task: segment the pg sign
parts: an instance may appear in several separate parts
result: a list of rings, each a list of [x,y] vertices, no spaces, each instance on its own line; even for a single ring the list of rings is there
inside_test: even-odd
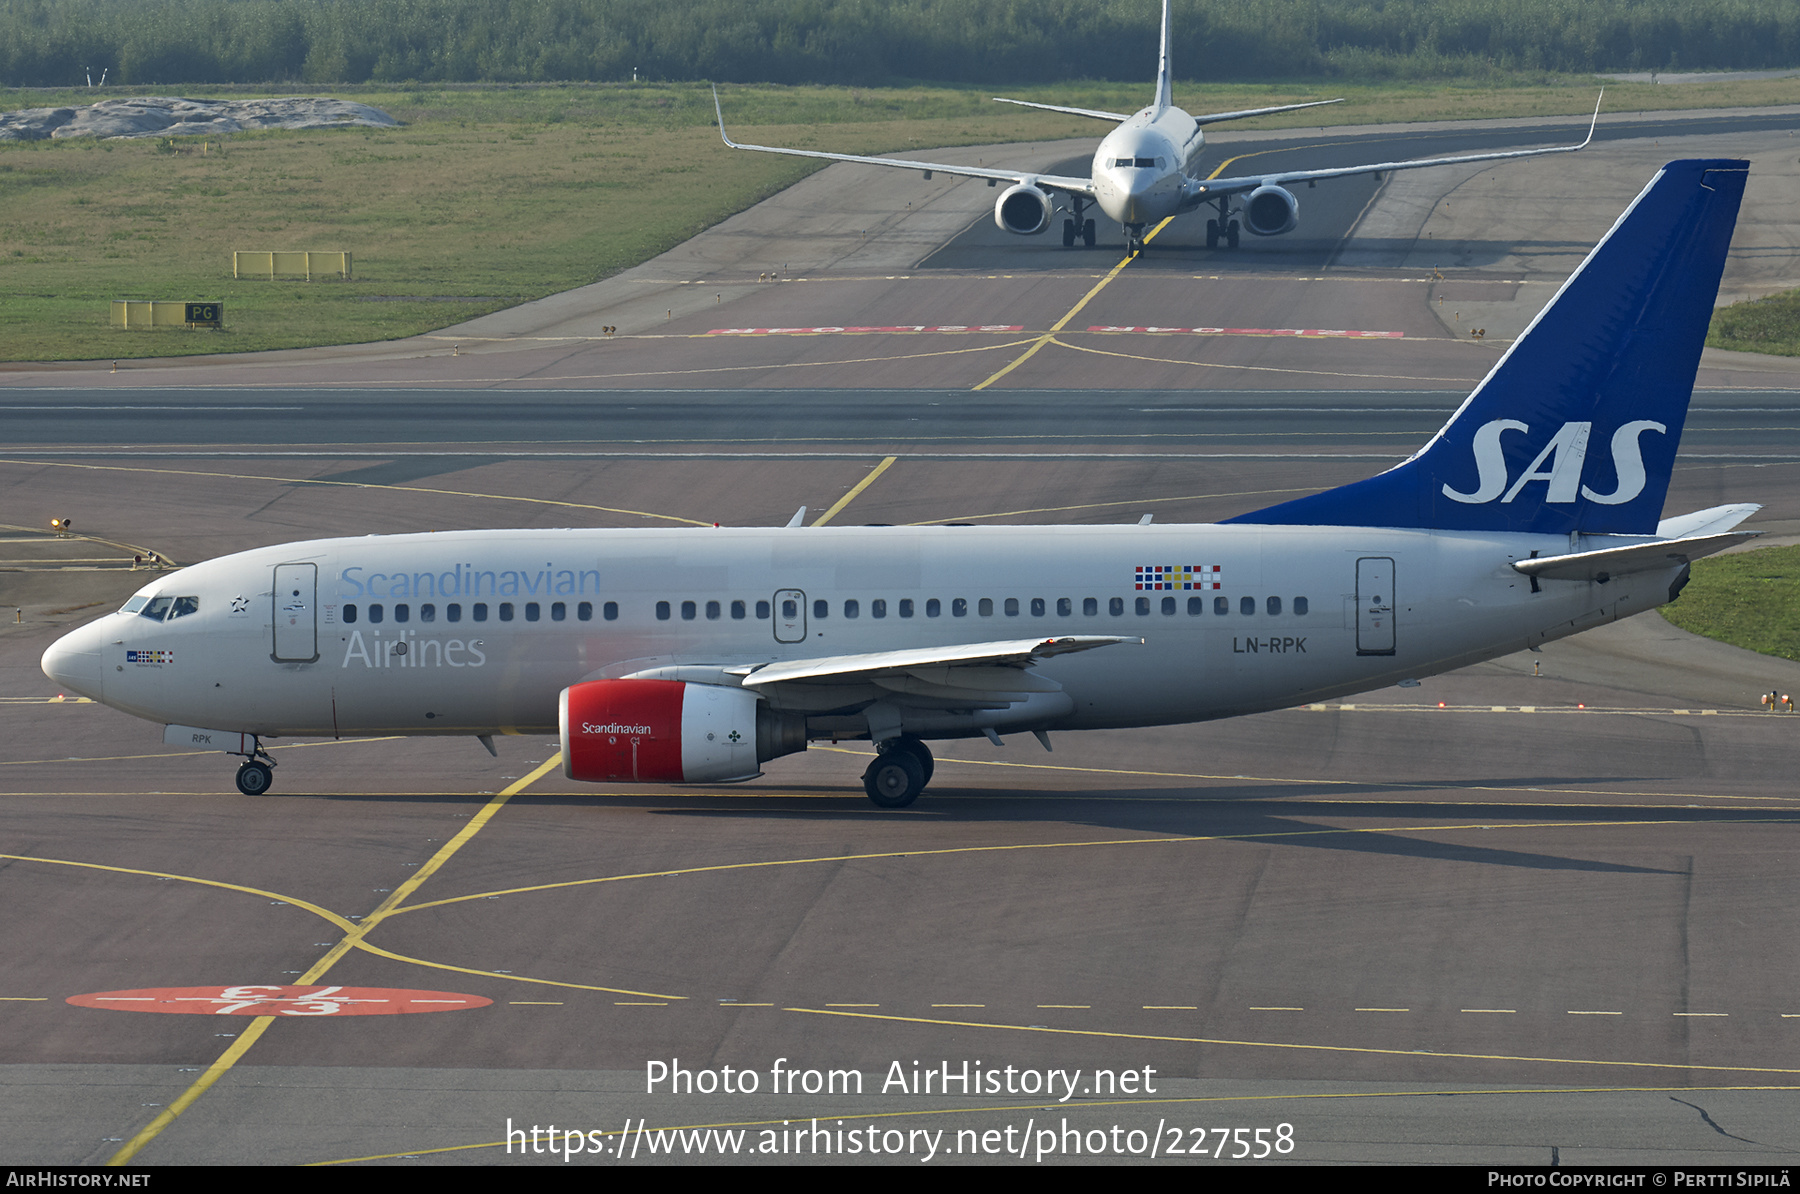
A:
[[[218,328],[222,327],[223,309],[222,302],[190,302],[185,304],[185,323],[192,327],[205,327]]]

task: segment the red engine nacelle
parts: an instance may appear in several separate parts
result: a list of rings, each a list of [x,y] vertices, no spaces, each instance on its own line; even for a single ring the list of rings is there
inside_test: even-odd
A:
[[[659,679],[594,680],[563,690],[560,701],[560,732],[565,776],[580,781],[699,783],[745,780],[760,775],[759,762],[806,747],[804,718],[770,711],[753,693],[742,689]]]

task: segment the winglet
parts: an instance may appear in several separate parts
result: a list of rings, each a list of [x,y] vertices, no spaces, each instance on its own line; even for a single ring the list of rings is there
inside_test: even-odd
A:
[[[804,526],[804,520],[808,507],[803,504],[785,525],[786,528],[790,529]]]
[[[712,87],[713,97],[715,101],[715,111],[717,119],[717,124],[724,144],[728,147],[739,148],[727,135],[723,124],[722,111],[716,85],[715,83]]]

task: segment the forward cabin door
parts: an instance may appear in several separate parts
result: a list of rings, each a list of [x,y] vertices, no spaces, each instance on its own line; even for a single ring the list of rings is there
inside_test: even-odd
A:
[[[1384,557],[1366,557],[1357,560],[1357,655],[1392,655],[1396,653],[1395,622],[1396,601],[1394,595],[1395,568],[1393,559]]]
[[[273,596],[273,641],[272,658],[277,662],[309,663],[318,660],[316,600],[317,565],[310,563],[291,563],[275,565]]]

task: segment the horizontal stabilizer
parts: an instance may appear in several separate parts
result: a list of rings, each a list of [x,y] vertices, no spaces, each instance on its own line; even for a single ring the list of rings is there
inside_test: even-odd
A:
[[[1757,537],[1755,532],[1730,533],[1654,542],[1565,555],[1515,561],[1512,566],[1518,573],[1539,579],[1605,582],[1613,577],[1677,567]]]
[[[1743,503],[1720,506],[1662,520],[1657,527],[1656,534],[1661,539],[1675,539],[1720,534],[1730,530],[1762,508],[1760,504]]]
[[[806,681],[811,683],[864,682],[880,676],[905,674],[916,669],[1003,666],[1023,668],[1058,655],[1129,642],[1142,644],[1143,639],[1118,636],[1083,635],[1041,639],[1024,639],[819,658],[772,663],[747,672],[742,685],[751,689],[789,681]]]

